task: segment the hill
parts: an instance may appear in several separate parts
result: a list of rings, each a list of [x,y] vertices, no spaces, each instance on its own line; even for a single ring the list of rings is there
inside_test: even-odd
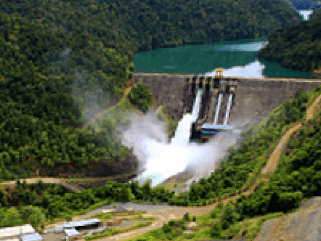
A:
[[[128,76],[130,64],[128,58],[119,53],[114,49],[108,48],[97,41],[90,41],[84,33],[77,34],[73,33],[69,34],[60,29],[55,31],[39,22],[31,21],[11,15],[2,14],[0,18],[0,47],[1,72],[0,83],[1,90],[0,97],[0,149],[1,171],[0,180],[12,179],[16,175],[29,175],[39,167],[51,167],[61,164],[85,165],[89,161],[105,160],[121,161],[129,158],[130,153],[113,135],[116,127],[110,120],[106,120],[101,124],[99,132],[86,127],[81,129],[76,126],[101,109],[111,98],[120,94]]]
[[[1,162],[0,173],[0,180],[8,180],[18,177],[27,177],[33,175],[45,175],[65,170],[64,175],[73,175],[75,170],[79,169],[78,175],[104,175],[104,170],[109,169],[108,174],[120,174],[125,163],[136,169],[137,161],[127,148],[123,147],[117,138],[116,127],[119,123],[107,118],[101,121],[98,128],[85,124],[97,116],[112,103],[123,94],[126,81],[130,79],[134,64],[133,57],[134,52],[170,45],[250,38],[264,35],[278,27],[288,27],[301,20],[296,12],[277,0],[268,0],[261,4],[251,0],[237,2],[206,0],[200,4],[196,1],[182,1],[174,3],[170,1],[94,1],[90,0],[78,1],[42,0],[28,1],[3,1],[0,7],[0,58],[1,62],[0,69],[0,158]],[[97,162],[101,164],[100,173],[79,172],[88,168],[76,168],[90,166]],[[249,5],[258,9],[254,12],[249,10]],[[110,167],[111,163],[116,164],[114,169]],[[213,4],[217,5],[214,10]]]
[[[267,36],[268,43],[265,48],[261,49],[258,54],[259,57],[271,61],[279,63],[281,66],[292,69],[320,74],[321,62],[319,57],[321,54],[321,15],[318,15],[307,21],[299,23],[295,26],[288,29],[278,29]]]
[[[168,0],[111,0],[107,1],[95,0],[85,0],[80,2],[75,0],[48,0],[44,1],[36,0],[31,2],[26,0],[14,0],[1,3],[0,11],[10,14],[17,14],[26,18],[40,21],[54,30],[62,29],[66,32],[72,31],[86,33],[86,35],[95,36],[108,47],[114,46],[118,49],[127,49],[121,53],[150,50],[161,47],[195,43],[205,43],[229,40],[250,39],[264,36],[277,28],[287,28],[301,21],[299,14],[285,2],[280,0],[267,0],[260,2],[252,0],[226,0],[222,1],[214,0],[191,1],[187,0],[174,1]]]
[[[320,173],[319,148],[321,110],[320,112],[321,87],[317,89],[309,93],[299,92],[292,98],[274,110],[267,119],[258,125],[251,128],[244,133],[242,144],[238,147],[230,150],[230,155],[209,178],[201,179],[199,183],[193,183],[190,191],[177,196],[161,187],[150,188],[149,182],[140,187],[137,182],[126,184],[109,182],[104,186],[93,188],[77,193],[67,193],[65,189],[61,187],[46,186],[41,183],[28,185],[24,183],[17,183],[15,190],[6,189],[0,191],[0,203],[2,207],[0,226],[18,225],[24,222],[24,206],[32,204],[37,207],[30,207],[34,213],[43,213],[46,219],[62,218],[72,216],[97,206],[117,201],[136,201],[165,202],[182,206],[195,205],[199,206],[210,204],[215,209],[207,215],[196,218],[200,226],[195,229],[196,233],[190,236],[184,233],[185,223],[189,220],[188,215],[182,220],[176,221],[170,221],[161,228],[136,239],[139,240],[182,240],[186,239],[199,240],[213,238],[228,239],[242,237],[252,240],[260,230],[266,220],[292,212],[305,199],[321,194]],[[270,162],[269,158],[276,148],[278,142],[285,133],[296,128],[289,142],[285,144],[286,150],[280,153],[281,157],[275,170],[268,167]],[[265,165],[270,173],[265,172]],[[316,108],[314,113],[309,110]]]

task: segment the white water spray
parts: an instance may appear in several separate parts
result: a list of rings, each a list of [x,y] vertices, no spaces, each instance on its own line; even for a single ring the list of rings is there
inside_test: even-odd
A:
[[[171,143],[168,144],[165,123],[158,120],[152,112],[145,115],[137,115],[132,117],[130,127],[122,134],[122,143],[126,146],[133,149],[133,153],[138,157],[141,162],[143,172],[135,179],[142,183],[151,178],[153,187],[161,183],[170,177],[187,169],[195,173],[193,180],[197,180],[202,177],[206,177],[219,166],[218,162],[227,151],[229,147],[236,143],[237,136],[229,136],[222,138],[218,136],[214,138],[207,143],[201,144],[193,143],[189,143],[190,133],[192,123],[197,119],[203,90],[199,89],[197,92],[192,113],[184,115],[178,125],[175,135]]]
[[[198,116],[199,111],[200,107],[201,98],[203,91],[202,89],[198,89],[197,92],[195,101],[193,106],[192,113],[193,114],[185,114],[181,120],[179,121],[177,129],[171,143],[173,145],[187,145],[189,142],[191,127],[192,123],[195,122]]]
[[[214,125],[216,125],[218,120],[218,116],[220,108],[220,107],[222,100],[222,93],[219,93],[218,102],[217,107],[215,113]]]
[[[189,143],[190,134],[191,128],[192,123],[196,121],[200,107],[201,98],[203,91],[202,89],[198,89],[193,107],[192,114],[185,114],[178,124],[178,126],[175,135],[170,144],[164,145],[164,143],[155,142],[155,140],[151,139],[145,139],[144,145],[146,153],[149,153],[147,161],[144,172],[138,177],[138,181],[143,182],[149,179],[153,180],[152,181],[152,186],[158,185],[163,181],[169,177],[183,171],[186,167],[190,156],[189,151],[186,150]]]
[[[231,105],[232,100],[233,96],[233,93],[230,93],[228,103],[227,108],[224,119],[223,124],[223,125],[227,125],[229,117]]]

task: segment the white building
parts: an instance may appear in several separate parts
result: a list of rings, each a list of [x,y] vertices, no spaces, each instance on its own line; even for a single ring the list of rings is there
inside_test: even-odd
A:
[[[36,233],[34,228],[29,224],[25,224],[27,225],[12,227],[8,227],[0,229],[0,241],[39,241],[43,240],[41,236],[37,233]]]

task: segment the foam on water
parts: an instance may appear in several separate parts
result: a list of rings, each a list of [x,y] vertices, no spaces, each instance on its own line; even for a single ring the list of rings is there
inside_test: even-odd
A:
[[[265,70],[265,65],[263,64],[258,60],[256,60],[256,61],[244,66],[236,66],[229,69],[224,69],[223,74],[223,76],[244,77],[260,77],[260,78],[264,77],[263,72],[264,68]],[[212,71],[204,74],[207,76],[213,76],[215,75],[215,71]]]
[[[147,180],[152,180],[152,187],[160,184],[168,178],[180,172],[187,170],[194,172],[195,175],[193,180],[197,180],[202,177],[207,176],[218,167],[218,162],[226,154],[229,147],[235,144],[239,134],[231,136],[218,135],[207,143],[202,144],[194,143],[189,143],[192,123],[197,119],[203,90],[198,89],[191,114],[185,114],[179,122],[175,135],[170,143],[166,137],[166,128],[165,124],[157,120],[154,113],[150,113],[142,116],[139,115],[132,118],[130,127],[122,134],[122,143],[129,148],[132,148],[133,152],[141,162],[141,174],[136,178],[141,184]]]
[[[195,102],[194,102],[192,114],[186,114],[180,121],[176,130],[175,135],[170,144],[158,142],[152,139],[145,139],[143,143],[144,149],[148,157],[145,168],[145,170],[137,179],[142,182],[148,179],[152,179],[152,186],[157,185],[169,177],[176,174],[176,173],[184,171],[185,168],[192,155],[189,150],[189,141],[192,123],[196,121],[198,114],[200,106],[201,98],[203,92],[202,88],[197,91]]]

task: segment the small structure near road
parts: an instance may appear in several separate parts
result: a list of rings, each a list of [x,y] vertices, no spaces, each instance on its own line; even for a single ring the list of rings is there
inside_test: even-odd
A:
[[[188,228],[200,226],[195,222],[188,222],[187,225]]]
[[[42,241],[43,239],[40,234],[36,233],[34,228],[29,224],[27,224],[22,226],[8,227],[0,229],[0,241]]]
[[[66,235],[65,238],[65,240],[69,241],[76,240],[80,239],[83,235],[82,235],[74,228],[67,228],[64,230]]]
[[[68,223],[62,225],[63,230],[73,228],[77,230],[79,230],[90,229],[99,227],[101,224],[101,220],[96,218],[94,218],[92,219],[84,220],[72,222],[68,222]]]
[[[29,234],[25,234],[20,236],[21,241],[41,241],[43,240],[42,236],[38,233],[33,233]]]
[[[105,223],[106,226],[111,226],[123,224],[122,223],[123,220],[121,219],[109,219],[111,220],[107,220]]]
[[[54,233],[63,233],[66,235],[64,239],[69,241],[76,240],[83,238],[84,234],[79,232],[80,231],[91,229],[95,229],[101,226],[102,223],[100,219],[94,218],[92,219],[85,220],[70,222],[66,223],[61,226],[55,227],[54,229]]]
[[[102,210],[103,215],[104,214],[109,213],[114,213],[119,212],[115,209],[106,209]]]
[[[128,208],[121,206],[114,206],[114,208],[108,209],[109,208],[102,210],[103,215],[104,214],[109,213],[115,213],[128,212],[132,212],[135,210],[132,208]]]

